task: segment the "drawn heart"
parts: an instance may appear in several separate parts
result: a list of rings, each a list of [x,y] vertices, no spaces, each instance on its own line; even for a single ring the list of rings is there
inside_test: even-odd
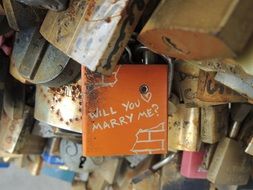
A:
[[[148,103],[148,101],[149,103],[152,97],[152,93],[150,92],[149,92],[145,94],[141,94],[141,97],[144,101]]]

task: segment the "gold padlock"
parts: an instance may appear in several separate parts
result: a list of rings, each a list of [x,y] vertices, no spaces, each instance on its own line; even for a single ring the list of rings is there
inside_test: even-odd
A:
[[[250,0],[236,1],[238,0],[212,0],[214,1],[204,0],[200,1],[196,0],[170,0],[172,1],[162,0],[153,14],[151,18],[140,33],[139,40],[146,46],[156,52],[169,56],[186,60],[197,60],[204,59],[233,57],[241,52],[252,34],[253,28],[250,23],[253,21],[253,15],[251,11],[253,7],[253,2]]]
[[[40,32],[49,42],[76,61],[84,65],[92,71],[97,71],[104,74],[111,74],[131,36],[149,0],[136,1],[132,0],[109,1],[103,0],[94,1],[76,0],[72,0],[69,7],[66,11],[58,12],[49,11],[42,25]]]
[[[168,118],[168,150],[173,151],[181,150],[190,151],[197,151],[199,147],[199,143],[200,137],[199,139],[200,121],[200,108],[186,108],[184,104],[180,104],[178,105],[177,106],[177,111]]]

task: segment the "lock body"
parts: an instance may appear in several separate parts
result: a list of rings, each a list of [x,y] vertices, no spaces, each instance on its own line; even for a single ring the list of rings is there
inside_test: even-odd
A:
[[[93,71],[97,71],[108,75],[112,73],[123,52],[125,47],[141,16],[149,0],[134,1],[132,0],[123,0],[114,2],[101,0],[97,1],[72,0],[68,9],[65,11],[57,13],[50,11],[47,15],[40,30],[42,35],[52,44],[71,58]]]
[[[34,117],[38,120],[53,126],[63,129],[80,133],[82,133],[82,106],[81,83],[81,79],[77,82],[66,85],[56,88],[58,87],[51,88],[44,86],[38,84],[36,91],[36,95],[35,110]]]
[[[253,27],[246,24],[253,22],[253,15],[249,12],[253,5],[252,1],[242,1],[216,0],[211,2],[207,0],[199,2],[198,0],[182,1],[170,1],[162,0],[156,9],[152,16],[139,35],[139,41],[141,42],[154,51],[169,56],[185,60],[195,60],[215,58],[219,58],[234,57],[241,52],[252,34]],[[246,35],[241,35],[243,33]]]
[[[217,142],[222,138],[224,137],[228,128],[228,110],[228,105],[218,105],[220,106],[215,106],[205,107],[201,108],[201,134],[200,132],[201,137],[201,141],[205,143],[213,144]]]
[[[178,104],[177,107],[177,111],[168,118],[168,150],[173,151],[179,150],[192,151],[197,151],[199,144],[199,140],[200,140],[199,136],[200,124],[200,109],[198,108],[186,108],[184,104]]]
[[[128,155],[137,154],[157,154],[167,152],[167,105],[168,101],[167,96],[167,84],[158,81],[167,81],[168,74],[166,65],[119,65],[116,69],[112,76],[108,77],[90,71],[84,66],[82,70],[83,100],[83,145],[84,155],[90,156],[109,155],[120,155],[124,154]],[[118,141],[122,142],[120,147],[117,143]]]

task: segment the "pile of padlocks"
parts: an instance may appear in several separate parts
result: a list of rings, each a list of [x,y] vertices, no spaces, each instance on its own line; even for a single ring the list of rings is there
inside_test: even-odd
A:
[[[83,189],[100,190],[107,189],[162,190],[223,190],[229,187],[236,189],[253,189],[252,179],[253,131],[253,108],[251,104],[253,99],[253,0],[69,0],[0,0],[0,147],[1,167],[8,167],[10,162],[29,170],[32,175],[48,175],[72,183],[74,189]]]

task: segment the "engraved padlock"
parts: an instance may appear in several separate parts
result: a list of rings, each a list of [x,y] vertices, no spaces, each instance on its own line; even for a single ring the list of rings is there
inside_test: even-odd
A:
[[[149,0],[133,1],[135,0],[122,0],[113,2],[102,0],[96,1],[72,0],[69,7],[66,11],[58,12],[49,11],[41,27],[41,34],[52,44],[73,59],[93,71],[97,71],[108,75],[112,73],[132,34]]]
[[[19,2],[26,4],[26,5],[35,7],[39,8],[43,8],[48,9],[54,11],[62,11],[66,9],[67,9],[68,5],[68,0],[16,0]]]
[[[43,10],[36,9],[22,4],[18,2],[15,0],[3,0],[3,6],[5,10],[6,16],[10,27],[16,31],[18,31],[29,28],[29,27],[37,25],[37,24],[42,22],[42,21],[45,16],[46,12]]]
[[[55,87],[64,85],[69,83],[75,80],[80,74],[80,65],[71,59],[59,50],[53,46],[48,43],[41,35],[39,31],[38,27],[31,27],[31,28],[18,32],[16,35],[14,47],[11,58],[11,69],[13,76],[22,81],[37,84],[43,84],[47,86],[51,86]]]
[[[98,73],[92,72],[84,67],[82,71],[83,99],[83,141],[84,155],[88,156],[134,154],[158,154],[167,152],[167,122],[168,112],[167,83],[161,83],[158,81],[167,81],[168,74],[167,69],[167,65],[130,65],[127,64],[118,66],[112,76],[104,76]],[[119,137],[123,143],[120,147],[117,144]],[[90,142],[94,147],[89,146]],[[109,141],[106,139],[114,139]],[[120,134],[127,134],[126,136]],[[154,132],[156,135],[152,135]]]
[[[179,150],[192,151],[197,151],[199,146],[200,138],[199,139],[200,133],[199,135],[200,127],[200,108],[186,108],[184,104],[178,104],[177,106],[177,110],[175,113],[168,117],[168,150],[173,151]]]
[[[81,83],[80,79],[78,82],[65,85],[61,87],[55,88],[57,87],[51,88],[41,85],[37,85],[35,103],[35,110],[34,117],[38,120],[53,126],[75,132],[82,133],[82,100]]]
[[[242,145],[242,143],[235,139],[238,135],[239,130],[243,120],[245,119],[251,108],[251,106],[246,104],[234,104],[232,106],[231,115],[233,123],[232,123],[230,132],[228,137],[223,138],[219,143],[216,150],[210,166],[207,177],[209,181],[216,184],[233,185],[242,185],[247,183],[250,175],[250,161],[248,156],[244,152]]]
[[[239,54],[244,48],[252,33],[253,28],[250,24],[253,20],[253,15],[250,10],[253,8],[253,2],[250,0],[243,1],[231,0],[216,0],[211,2],[207,0],[201,1],[196,0],[184,1],[170,1],[162,0],[149,20],[139,35],[139,40],[146,46],[156,52],[173,57],[185,60],[196,60],[222,57],[221,58],[233,57]]]

